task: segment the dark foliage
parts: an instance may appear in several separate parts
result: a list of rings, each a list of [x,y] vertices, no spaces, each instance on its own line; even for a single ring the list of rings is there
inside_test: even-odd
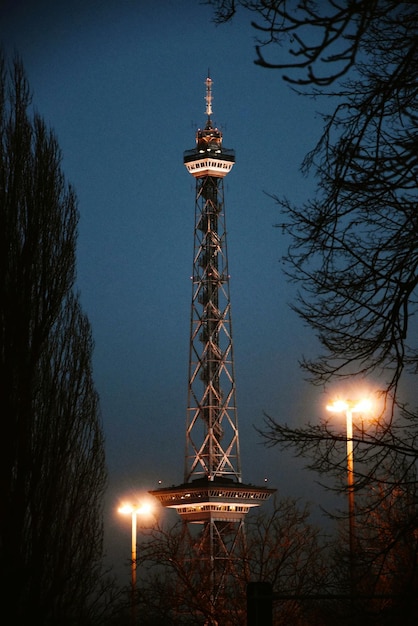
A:
[[[30,117],[31,96],[21,61],[17,58],[8,66],[4,56],[0,55],[0,395],[2,433],[0,440],[0,560],[2,576],[1,595],[3,612],[12,623],[59,624],[92,624],[101,570],[102,546],[102,499],[106,478],[103,437],[100,420],[98,398],[93,384],[91,366],[92,342],[90,326],[74,292],[75,260],[78,214],[74,190],[66,184],[60,166],[60,151],[55,137],[37,113]]]
[[[310,522],[308,508],[299,508],[297,502],[291,499],[276,499],[273,507],[263,508],[249,515],[245,522],[245,533],[241,535],[234,554],[233,573],[213,605],[208,594],[210,569],[202,558],[202,538],[206,534],[201,525],[188,526],[181,522],[169,527],[156,526],[142,542],[139,554],[138,572],[140,576],[138,595],[139,609],[144,624],[204,624],[214,618],[224,626],[242,626],[246,621],[246,595],[247,583],[251,581],[268,581],[279,598],[274,603],[275,624],[291,624],[298,626],[326,623],[312,621],[317,608],[305,602],[306,597],[323,590],[329,581],[329,574],[325,565],[327,552],[325,539]]]

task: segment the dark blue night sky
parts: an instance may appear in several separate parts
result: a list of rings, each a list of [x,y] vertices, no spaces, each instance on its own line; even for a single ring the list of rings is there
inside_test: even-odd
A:
[[[312,191],[313,183],[298,171],[305,153],[313,147],[321,129],[320,104],[294,94],[277,73],[255,66],[254,36],[249,14],[239,15],[231,25],[214,26],[210,7],[191,0],[74,0],[65,4],[54,0],[4,0],[0,5],[0,36],[7,53],[20,52],[34,93],[34,106],[56,132],[63,154],[63,170],[77,191],[80,212],[77,286],[95,338],[94,375],[101,399],[110,480],[106,512],[110,538],[125,532],[114,512],[120,498],[141,491],[183,481],[183,467],[194,216],[194,181],[182,164],[183,150],[194,147],[195,129],[205,123],[205,79],[209,67],[213,83],[213,121],[223,130],[224,146],[236,150],[236,164],[226,180],[226,212],[239,423],[244,481],[277,487],[279,495],[307,495],[317,510],[321,490],[315,487],[315,477],[301,470],[301,463],[275,449],[265,449],[253,425],[262,426],[264,412],[296,426],[321,417],[327,399],[302,380],[297,359],[315,350],[315,339],[288,308],[295,288],[287,283],[280,260],[289,243],[274,225],[280,221],[279,209],[269,193],[300,201]]]

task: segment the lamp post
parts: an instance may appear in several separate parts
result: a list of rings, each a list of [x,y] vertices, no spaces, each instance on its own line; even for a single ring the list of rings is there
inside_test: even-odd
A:
[[[363,399],[355,402],[351,400],[337,400],[331,404],[326,406],[326,409],[334,413],[345,413],[346,419],[346,444],[347,466],[348,511],[349,527],[349,549],[350,571],[350,583],[351,595],[353,595],[354,587],[353,557],[354,553],[355,516],[354,497],[354,464],[353,441],[353,413],[362,413],[370,411],[372,405],[370,400]]]
[[[131,524],[132,522],[131,531],[131,622],[132,626],[136,626],[136,579],[137,557],[137,515],[146,515],[150,513],[152,507],[148,504],[137,505],[125,504],[118,508],[119,513],[126,515],[131,515]]]

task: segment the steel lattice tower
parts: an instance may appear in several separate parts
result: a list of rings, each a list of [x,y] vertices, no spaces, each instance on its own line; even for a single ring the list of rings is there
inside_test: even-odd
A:
[[[276,490],[242,483],[233,352],[227,247],[224,201],[224,179],[235,163],[234,151],[222,146],[222,132],[212,124],[212,80],[208,77],[206,81],[206,126],[197,130],[195,148],[184,153],[184,165],[196,181],[194,241],[187,414],[184,483],[176,487],[158,489],[150,492],[166,507],[174,508],[185,522],[202,524],[203,528],[198,541],[198,559],[206,563],[206,575],[210,586],[211,602],[215,605],[237,567],[242,567],[243,563],[237,563],[235,551],[243,537],[244,519],[249,510],[265,501]]]

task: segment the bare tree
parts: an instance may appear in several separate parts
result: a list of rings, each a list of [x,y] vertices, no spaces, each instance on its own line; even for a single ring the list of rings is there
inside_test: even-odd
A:
[[[410,12],[410,5],[417,2],[399,2],[395,0],[343,0],[339,3],[332,0],[301,0],[297,2],[285,0],[207,0],[207,4],[214,6],[214,21],[219,24],[232,20],[238,10],[245,9],[253,14],[252,26],[257,34],[256,57],[256,64],[268,68],[282,71],[288,69],[292,70],[291,75],[283,75],[284,79],[292,84],[305,85],[327,86],[343,76],[356,64],[358,54],[364,50],[369,34],[376,29],[380,31],[384,22],[393,23],[393,19],[408,19]],[[281,51],[282,47],[289,49],[287,58]],[[267,54],[274,55],[277,60],[267,60]]]
[[[289,201],[276,198],[286,214],[282,226],[291,236],[291,245],[287,259],[290,276],[303,286],[296,311],[316,332],[324,348],[324,354],[316,361],[304,361],[304,367],[320,385],[338,376],[385,372],[387,388],[394,390],[404,369],[415,375],[418,363],[418,351],[408,341],[408,322],[416,314],[417,260],[416,192],[417,186],[417,103],[418,11],[416,3],[383,0],[347,2],[242,2],[211,2],[218,7],[218,15],[227,17],[240,5],[250,8],[264,20],[264,26],[254,23],[257,29],[268,34],[263,46],[286,43],[289,32],[296,48],[291,50],[291,60],[269,65],[262,56],[258,62],[269,67],[305,72],[305,77],[287,79],[300,84],[308,84],[317,89],[331,83],[352,68],[353,77],[341,84],[331,95],[339,97],[334,114],[327,117],[324,132],[317,146],[305,159],[304,168],[315,167],[319,182],[316,197],[304,206],[296,207]],[[328,74],[319,78],[314,71],[319,66],[328,68]],[[333,69],[342,63],[340,71]]]
[[[417,215],[418,163],[418,3],[391,0],[315,1],[212,0],[217,21],[230,20],[238,9],[251,10],[258,38],[256,63],[289,74],[284,77],[296,89],[313,96],[332,96],[335,107],[332,114],[324,116],[324,130],[315,148],[304,158],[303,171],[315,173],[318,182],[315,194],[302,206],[295,206],[289,199],[273,196],[283,212],[282,227],[291,240],[286,260],[288,276],[300,287],[293,309],[314,330],[322,349],[317,358],[302,359],[302,366],[312,383],[322,386],[374,376],[386,401],[379,425],[366,433],[354,432],[356,490],[367,489],[356,514],[363,514],[362,526],[373,518],[381,532],[380,557],[368,553],[370,571],[381,571],[380,587],[388,564],[397,561],[397,581],[405,581],[404,591],[414,578],[415,548],[409,539],[415,513],[401,524],[389,551],[384,511],[390,511],[398,493],[415,489],[418,454],[418,410],[406,402],[417,403],[414,391],[418,362],[415,318],[418,310],[418,236]],[[296,429],[267,416],[264,435],[268,444],[294,448],[297,454],[307,457],[311,468],[336,479],[336,489],[344,490],[346,436],[326,421]],[[404,568],[411,572],[407,582],[399,573]],[[416,512],[417,502],[412,497],[412,509]],[[411,551],[405,555],[406,543]]]
[[[417,485],[416,476],[409,471],[409,482],[405,480],[403,484],[392,490],[390,498],[383,496],[381,492],[384,487],[378,484],[369,489],[361,496],[360,505],[365,500],[366,512],[363,525],[357,528],[354,559],[357,571],[355,572],[360,595],[374,598],[362,602],[362,612],[367,611],[370,623],[383,624],[392,624],[401,619],[403,623],[415,623],[418,617],[418,608],[416,604],[416,597],[418,589],[418,538]]]
[[[309,512],[307,507],[300,509],[294,499],[282,499],[274,502],[273,508],[252,513],[246,521],[245,537],[236,553],[237,564],[234,577],[229,588],[225,588],[216,603],[215,616],[219,624],[226,626],[241,626],[246,620],[246,592],[248,581],[265,581],[270,582],[277,597],[274,610],[276,624],[312,625],[326,622],[312,621],[314,610],[308,597],[323,591],[327,585],[329,577],[324,537],[320,536],[318,529],[309,522]],[[214,615],[207,591],[209,586],[205,576],[207,569],[199,557],[200,536],[198,524],[195,531],[180,521],[173,526],[153,528],[141,546],[138,572],[142,576],[139,585],[139,593],[142,604],[141,616],[148,615],[149,624],[157,624],[159,619],[165,624],[193,624],[202,623]]]
[[[257,49],[259,54],[277,44],[290,46],[290,57],[273,64],[258,56],[259,63],[282,70],[287,67],[304,76],[288,78],[293,83],[310,86],[315,94],[333,95],[337,103],[334,113],[325,117],[324,131],[316,147],[305,157],[304,168],[314,170],[319,182],[315,196],[303,206],[296,206],[286,199],[275,197],[285,214],[281,226],[290,236],[290,247],[286,259],[288,275],[301,286],[294,309],[314,330],[324,350],[317,359],[303,360],[302,365],[314,383],[322,386],[340,379],[373,375],[378,378],[382,389],[397,400],[400,377],[417,375],[418,359],[413,321],[417,311],[418,257],[416,208],[418,173],[417,145],[418,57],[418,3],[385,0],[344,2],[302,0],[298,3],[237,0],[213,1],[219,20],[230,19],[239,6],[251,9],[260,21],[253,24],[265,37]],[[382,427],[378,436],[371,437],[373,448],[387,446],[417,458],[415,412],[404,407],[404,422],[399,430]],[[301,432],[283,430],[286,441],[300,442]],[[314,429],[305,440],[308,447],[318,434]],[[332,93],[325,88],[339,79]],[[329,70],[320,76],[315,73],[319,68]],[[409,435],[402,434],[406,425]]]
[[[31,95],[21,60],[17,58],[8,66],[5,56],[0,54],[0,405],[2,409],[2,435],[0,439],[0,547],[2,608],[12,621],[42,624],[93,624],[93,603],[100,579],[102,550],[102,498],[106,480],[103,437],[97,394],[94,387],[91,365],[92,345],[91,330],[74,291],[76,242],[78,215],[75,193],[66,183],[60,165],[61,158],[57,140],[37,113],[30,117]]]

